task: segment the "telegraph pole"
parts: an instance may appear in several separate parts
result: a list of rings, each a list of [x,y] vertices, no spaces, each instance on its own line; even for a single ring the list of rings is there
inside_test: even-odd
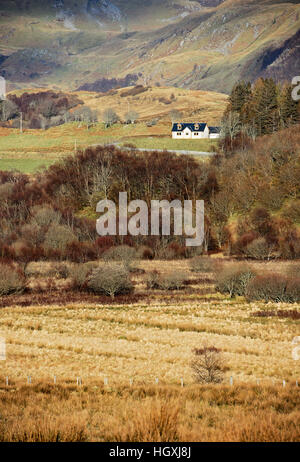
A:
[[[23,133],[23,114],[24,113],[20,112],[20,133]]]

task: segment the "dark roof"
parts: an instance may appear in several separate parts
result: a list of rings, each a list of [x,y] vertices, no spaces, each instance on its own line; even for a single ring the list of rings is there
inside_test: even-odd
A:
[[[193,132],[203,132],[205,129],[207,125],[206,123],[174,123],[172,128],[172,132],[178,132],[182,131],[187,127]],[[197,130],[195,127],[197,124],[199,127]],[[181,125],[181,129],[178,128],[179,125]]]
[[[209,126],[209,132],[211,133],[215,133],[219,134],[221,130],[221,129],[220,127],[216,127],[215,125],[215,127]]]

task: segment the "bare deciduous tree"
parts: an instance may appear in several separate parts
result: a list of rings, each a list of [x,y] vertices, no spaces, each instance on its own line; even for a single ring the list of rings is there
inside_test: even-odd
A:
[[[105,294],[109,296],[113,299],[116,295],[132,291],[132,285],[128,273],[125,268],[116,263],[108,263],[94,270],[88,282],[89,289],[96,293]]]
[[[195,379],[198,383],[220,383],[223,381],[224,365],[223,356],[222,358],[221,350],[211,346],[204,345],[202,348],[197,349],[193,349],[194,357],[191,364],[193,371]]]
[[[137,120],[139,117],[139,116],[138,112],[132,110],[125,114],[125,119],[126,123],[129,123],[134,124]]]
[[[225,138],[229,136],[231,143],[231,148],[232,146],[232,142],[236,135],[240,132],[241,128],[241,124],[240,117],[238,112],[230,111],[222,121],[221,126],[221,137]]]
[[[106,128],[107,128],[114,124],[118,122],[119,118],[119,117],[116,113],[112,108],[108,108],[104,110],[103,115],[103,120],[105,124]]]

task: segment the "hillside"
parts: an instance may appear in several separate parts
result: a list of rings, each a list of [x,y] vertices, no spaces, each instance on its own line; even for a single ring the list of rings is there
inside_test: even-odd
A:
[[[159,118],[170,123],[170,112],[175,111],[180,111],[185,121],[197,119],[205,121],[210,124],[219,124],[228,100],[226,95],[210,91],[201,91],[197,90],[193,91],[169,87],[145,87],[140,89],[140,93],[136,94],[133,88],[127,88],[115,90],[107,93],[99,94],[92,92],[86,92],[80,91],[75,93],[84,103],[92,109],[96,109],[100,114],[105,108],[113,107],[122,118],[130,110],[138,111],[140,120],[147,120],[155,118]]]
[[[27,86],[46,86],[68,89],[102,90],[135,83],[218,91],[228,93],[235,81],[241,78],[253,80],[260,76],[273,76],[280,79],[291,79],[299,68],[299,48],[300,4],[294,1],[199,0],[195,1],[179,0],[175,3],[168,0],[162,1],[88,0],[12,1],[0,5],[0,74],[8,79],[11,89]]]
[[[14,120],[14,128],[0,127],[0,170],[9,170],[16,169],[26,172],[31,172],[43,165],[49,165],[61,157],[74,152],[76,142],[77,149],[82,149],[92,145],[112,142],[133,144],[140,148],[180,150],[209,151],[213,143],[209,140],[172,140],[171,135],[171,119],[170,112],[177,111],[185,121],[197,119],[205,121],[211,125],[218,125],[227,104],[228,99],[226,95],[213,92],[192,91],[174,88],[150,87],[145,88],[143,92],[137,95],[129,95],[134,87],[130,87],[105,93],[86,92],[82,91],[68,94],[72,99],[77,98],[93,110],[97,111],[99,122],[88,129],[84,123],[74,122],[52,127],[47,130],[40,130],[25,128],[21,135],[19,131],[19,117]],[[102,119],[103,110],[113,108],[122,121],[129,110],[136,111],[139,115],[137,123],[133,124],[118,123],[109,128],[105,128]],[[18,90],[11,93],[20,97],[24,91]],[[41,92],[41,90],[27,90],[29,94]],[[24,128],[27,122],[23,122]],[[129,92],[127,96],[122,96]]]

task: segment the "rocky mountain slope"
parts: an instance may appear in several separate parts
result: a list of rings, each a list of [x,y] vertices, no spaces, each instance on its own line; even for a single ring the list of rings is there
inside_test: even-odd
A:
[[[237,79],[255,80],[258,76],[273,76],[280,80],[289,79],[300,72],[300,1],[242,0],[163,0],[31,0],[3,0],[0,4],[0,74],[8,80],[10,88],[45,87],[104,91],[119,86],[128,85],[128,81],[145,85],[177,86],[186,88],[219,91],[228,93]]]

